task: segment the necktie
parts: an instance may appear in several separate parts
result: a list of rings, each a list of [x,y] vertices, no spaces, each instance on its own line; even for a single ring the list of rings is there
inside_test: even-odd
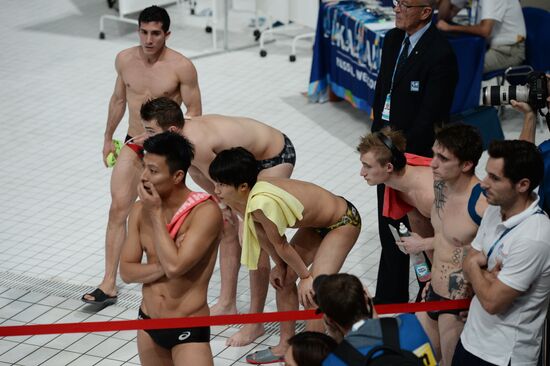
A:
[[[403,47],[401,54],[399,56],[396,66],[395,72],[395,76],[397,76],[398,75],[400,70],[403,66],[408,56],[408,52],[410,43],[409,37],[404,38]]]

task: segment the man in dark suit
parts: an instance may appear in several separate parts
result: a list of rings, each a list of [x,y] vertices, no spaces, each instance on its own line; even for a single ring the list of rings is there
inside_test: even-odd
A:
[[[372,132],[376,132],[387,126],[403,132],[407,140],[406,151],[412,153],[425,156],[432,156],[431,148],[434,142],[434,127],[439,126],[448,121],[458,75],[456,57],[449,43],[431,22],[433,10],[436,5],[437,0],[394,0],[394,10],[396,14],[396,27],[385,34],[380,70],[376,86],[373,107],[373,117]],[[382,248],[375,299],[377,303],[404,302],[408,301],[408,291],[409,257],[398,250],[387,224],[396,224],[394,221],[383,217],[381,213],[383,201],[384,185],[378,185],[379,231]]]

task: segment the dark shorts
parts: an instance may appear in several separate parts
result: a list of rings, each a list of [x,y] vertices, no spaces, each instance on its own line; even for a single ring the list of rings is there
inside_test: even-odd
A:
[[[292,143],[288,137],[283,134],[284,138],[284,146],[282,150],[278,156],[268,159],[258,161],[258,166],[259,170],[264,170],[284,163],[288,163],[294,166],[296,161],[296,154],[295,149]]]
[[[349,224],[356,227],[361,228],[361,218],[359,213],[355,206],[350,202],[346,200],[347,205],[347,209],[345,214],[335,223],[327,227],[323,228],[316,228],[315,231],[323,238],[331,231],[339,227]]]
[[[466,308],[464,309],[443,310],[433,311],[428,311],[427,314],[432,320],[437,321],[440,314],[453,314],[458,316],[462,311],[469,310]],[[426,294],[425,302],[436,301],[447,301],[452,299],[445,298],[439,295],[435,292],[430,284]]]
[[[143,159],[144,155],[144,149],[142,146],[132,143],[133,142],[128,143],[129,139],[130,140],[134,138],[129,135],[126,135],[125,142],[126,146],[127,146],[133,150],[138,156],[141,159]]]
[[[163,329],[151,329],[145,330],[150,336],[156,344],[170,351],[175,345],[190,343],[210,343],[210,327],[196,327],[194,328],[185,328]],[[143,312],[140,307],[138,315],[138,319],[152,319]]]
[[[451,366],[497,366],[493,364],[483,360],[469,352],[464,348],[460,338],[459,339],[453,357]],[[511,365],[511,360],[508,364]]]

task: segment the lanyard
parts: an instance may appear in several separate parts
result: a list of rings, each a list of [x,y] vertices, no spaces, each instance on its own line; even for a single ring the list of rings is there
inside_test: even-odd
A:
[[[502,239],[505,235],[506,235],[513,229],[520,224],[521,224],[521,222],[505,230],[500,236],[493,244],[490,248],[487,254],[487,262],[488,262],[490,257],[494,250],[496,246]],[[541,214],[544,212],[543,211],[539,209],[532,214],[533,215],[537,214]],[[523,221],[522,222],[526,221],[526,219]]]

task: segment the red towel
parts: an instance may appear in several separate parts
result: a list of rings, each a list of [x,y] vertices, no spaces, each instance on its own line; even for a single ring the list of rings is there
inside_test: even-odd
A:
[[[167,229],[171,238],[175,240],[178,232],[185,219],[192,209],[197,205],[205,201],[211,197],[211,195],[201,192],[191,192],[186,200],[174,215],[169,224],[167,224]]]
[[[400,198],[398,192],[386,185],[384,195],[383,216],[391,218],[395,220],[401,219],[403,217],[409,212],[415,208],[404,201]],[[430,166],[432,158],[429,158],[409,153],[405,153],[407,164],[413,166]]]

